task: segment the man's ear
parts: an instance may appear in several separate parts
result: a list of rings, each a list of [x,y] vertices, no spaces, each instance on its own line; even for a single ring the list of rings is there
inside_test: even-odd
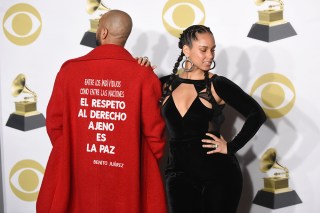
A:
[[[108,34],[108,29],[107,28],[103,28],[101,31],[101,36],[100,34],[101,38],[100,36],[101,40],[105,40],[107,38]]]

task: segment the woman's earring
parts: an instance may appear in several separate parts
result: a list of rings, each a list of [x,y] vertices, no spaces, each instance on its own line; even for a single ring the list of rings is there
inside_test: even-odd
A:
[[[183,70],[186,72],[190,72],[192,69],[194,65],[192,61],[187,57],[186,56],[186,60],[182,62],[182,66],[181,64]],[[186,65],[186,62],[188,62],[192,65],[191,66],[188,70],[185,65]]]
[[[214,69],[216,65],[216,63],[213,59],[212,64],[214,65],[208,70],[210,70]]]

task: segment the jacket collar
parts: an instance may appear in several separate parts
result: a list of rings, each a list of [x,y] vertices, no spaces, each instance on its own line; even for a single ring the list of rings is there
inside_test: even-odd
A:
[[[118,45],[110,44],[104,44],[106,45],[102,45],[95,48],[87,54],[81,57],[74,59],[75,61],[84,60],[88,60],[107,59],[128,60],[134,61],[134,59],[130,53],[123,47]]]

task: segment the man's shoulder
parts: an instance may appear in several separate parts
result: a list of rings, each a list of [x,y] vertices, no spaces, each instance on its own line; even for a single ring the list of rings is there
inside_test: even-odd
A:
[[[130,68],[133,69],[129,72],[134,72],[138,75],[143,78],[154,77],[158,78],[151,66],[146,66],[148,67],[138,64],[138,62],[136,61],[132,61],[134,62],[130,61],[133,63],[130,64]]]
[[[85,60],[86,55],[84,55],[74,58],[69,59],[64,62],[61,66],[61,68],[64,68],[70,64],[72,64],[74,62]]]

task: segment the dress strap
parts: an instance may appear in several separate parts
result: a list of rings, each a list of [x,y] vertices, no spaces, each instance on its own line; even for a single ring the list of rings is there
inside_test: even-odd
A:
[[[206,92],[208,96],[209,100],[209,101],[212,105],[214,107],[218,105],[218,104],[212,94],[211,87],[212,85],[213,87],[213,80],[217,75],[218,74],[213,74],[213,75],[207,83],[206,88]]]
[[[218,104],[212,94],[211,89],[211,84],[215,89],[214,84],[213,82],[216,77],[218,77],[217,73],[216,75],[215,73],[210,79],[210,91],[212,104],[215,114],[220,115],[218,114],[222,114],[222,111],[225,106],[225,104],[221,105]]]

